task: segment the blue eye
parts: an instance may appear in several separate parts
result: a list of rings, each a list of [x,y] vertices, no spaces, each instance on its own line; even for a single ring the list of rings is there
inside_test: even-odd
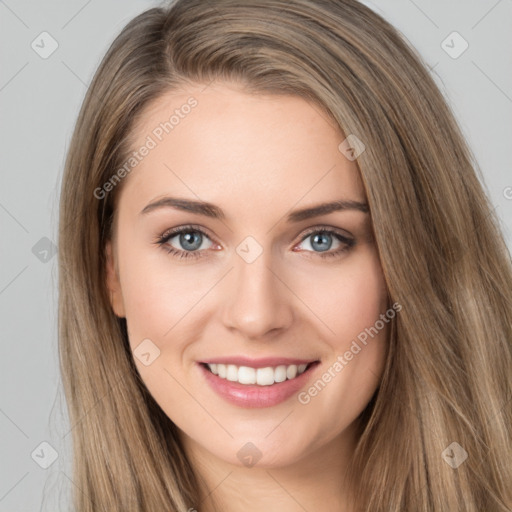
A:
[[[334,230],[326,228],[315,228],[307,233],[301,240],[301,244],[307,239],[311,238],[310,247],[318,249],[319,252],[313,251],[323,258],[338,256],[352,248],[355,244],[355,240],[347,237]],[[342,245],[339,248],[333,251],[329,251],[333,243],[333,237]]]
[[[209,238],[207,234],[204,231],[197,227],[191,226],[184,226],[184,227],[165,232],[157,239],[157,243],[163,247],[167,252],[180,259],[185,258],[194,258],[201,257],[200,249],[204,238]],[[178,238],[180,245],[188,250],[179,250],[168,244],[174,238]]]
[[[191,225],[169,230],[165,232],[157,238],[156,243],[161,246],[170,254],[178,259],[189,258],[197,258],[202,257],[205,250],[203,243],[205,238],[211,239],[203,230],[196,226]],[[317,227],[309,231],[306,235],[302,237],[300,244],[304,243],[308,238],[312,238],[310,245],[313,251],[306,251],[316,253],[322,258],[338,256],[352,248],[356,243],[355,239],[347,237],[335,230],[327,228],[319,228]],[[177,238],[179,243],[184,250],[177,249],[169,243],[173,238]],[[333,238],[342,245],[334,251],[330,250],[333,244]]]

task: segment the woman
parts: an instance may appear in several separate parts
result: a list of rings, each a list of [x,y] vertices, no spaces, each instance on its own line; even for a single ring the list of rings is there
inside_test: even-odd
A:
[[[450,111],[418,55],[384,19],[354,0],[213,0],[208,2],[178,0],[168,7],[148,10],[129,23],[111,45],[87,93],[70,146],[62,188],[60,219],[60,344],[62,375],[73,427],[75,502],[76,511],[223,510],[498,511],[512,511],[511,423],[512,317],[510,312],[512,277],[510,258],[492,209],[477,178],[478,167]]]

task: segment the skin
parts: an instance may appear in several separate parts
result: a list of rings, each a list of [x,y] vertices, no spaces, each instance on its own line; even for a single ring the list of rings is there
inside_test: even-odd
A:
[[[355,210],[336,211],[292,224],[285,222],[290,211],[334,200],[367,201],[357,165],[337,149],[345,137],[319,108],[295,96],[249,95],[236,85],[223,82],[167,93],[148,108],[134,129],[134,148],[139,148],[154,129],[193,94],[199,104],[151,151],[124,180],[116,212],[114,238],[107,246],[107,273],[113,311],[126,319],[132,350],[147,338],[161,353],[148,367],[135,357],[137,368],[150,393],[178,428],[186,452],[205,484],[199,511],[210,512],[212,493],[224,511],[258,511],[349,510],[345,503],[350,491],[342,482],[356,441],[356,420],[378,387],[386,355],[388,324],[308,403],[300,404],[296,395],[276,406],[252,409],[235,406],[221,398],[202,380],[197,361],[229,355],[297,357],[321,362],[305,389],[319,379],[365,328],[371,327],[388,308],[387,292],[368,214]],[[201,227],[209,235],[202,238],[200,258],[179,259],[154,242],[165,230],[190,224]],[[227,217],[221,220],[167,207],[140,214],[147,204],[165,196],[207,201],[221,207]],[[357,242],[347,251],[324,260],[312,234],[303,241],[307,229],[326,226]],[[252,236],[264,252],[250,264],[235,251],[247,236]],[[236,455],[247,442],[252,442],[263,455],[254,467],[245,467]],[[192,252],[176,234],[165,244],[179,250]],[[332,234],[330,253],[346,246]]]

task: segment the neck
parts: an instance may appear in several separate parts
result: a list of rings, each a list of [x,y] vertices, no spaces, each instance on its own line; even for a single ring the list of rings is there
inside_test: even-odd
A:
[[[356,441],[356,427],[354,423],[337,437],[306,453],[294,463],[284,466],[278,464],[248,467],[232,464],[214,456],[193,440],[181,432],[180,436],[187,455],[202,484],[199,499],[196,505],[197,512],[238,512],[242,509],[246,512],[288,512],[320,510],[343,512],[354,512],[348,505],[350,490],[345,483],[347,473],[350,469],[350,461]]]

